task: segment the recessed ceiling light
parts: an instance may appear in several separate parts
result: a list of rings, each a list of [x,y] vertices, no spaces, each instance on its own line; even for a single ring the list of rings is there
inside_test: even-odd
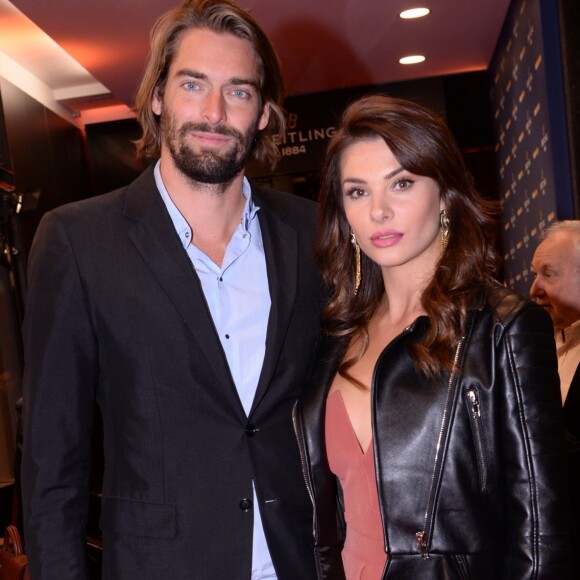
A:
[[[399,14],[400,18],[407,19],[419,18],[428,15],[431,11],[427,8],[413,8],[404,11]]]
[[[407,56],[400,59],[399,58],[399,63],[404,65],[421,63],[421,62],[425,61],[425,57],[422,55],[410,55],[412,56]]]

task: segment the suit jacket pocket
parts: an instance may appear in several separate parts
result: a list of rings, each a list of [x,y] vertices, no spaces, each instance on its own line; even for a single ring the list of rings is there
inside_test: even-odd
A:
[[[175,507],[172,505],[153,503],[130,499],[116,498],[103,498],[100,525],[104,533],[112,533],[157,538],[173,538],[176,534],[176,520]]]

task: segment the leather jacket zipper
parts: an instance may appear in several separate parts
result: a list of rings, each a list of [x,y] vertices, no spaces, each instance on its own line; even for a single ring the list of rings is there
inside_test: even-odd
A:
[[[481,416],[481,409],[478,391],[473,385],[467,389],[466,394],[468,402],[468,406],[470,413],[470,421],[473,434],[476,453],[479,476],[480,476],[480,491],[484,493],[487,489],[487,465],[486,458],[485,441]]]
[[[316,526],[316,508],[313,489],[310,479],[307,475],[307,465],[306,454],[302,439],[299,435],[299,431],[297,415],[297,406],[295,406],[292,413],[292,421],[296,439],[298,444],[301,465],[303,477],[313,508],[313,536],[315,536]]]
[[[297,417],[298,411],[297,404],[296,402],[292,412],[292,422],[295,435],[298,445],[303,478],[313,507],[313,512],[312,531],[314,540],[316,541],[316,531],[317,527],[316,508],[312,484],[308,476],[306,454],[302,439],[299,436],[298,418]],[[315,563],[317,574],[321,578],[323,572],[318,558],[315,551]]]
[[[425,560],[429,559],[428,543],[429,539],[427,532],[431,518],[431,512],[434,504],[435,486],[438,468],[439,468],[441,447],[443,436],[448,422],[449,410],[452,398],[452,389],[456,374],[461,348],[464,340],[464,336],[458,343],[454,357],[452,371],[449,378],[445,404],[440,430],[436,446],[433,471],[431,479],[431,483],[425,512],[423,529],[415,533],[416,542],[421,552],[422,559]]]

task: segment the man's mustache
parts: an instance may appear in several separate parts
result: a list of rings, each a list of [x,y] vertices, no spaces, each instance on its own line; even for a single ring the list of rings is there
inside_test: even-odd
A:
[[[243,136],[240,132],[233,128],[224,126],[212,126],[206,123],[185,122],[180,129],[180,136],[183,137],[190,132],[201,132],[217,134],[234,137],[239,140],[243,140]]]

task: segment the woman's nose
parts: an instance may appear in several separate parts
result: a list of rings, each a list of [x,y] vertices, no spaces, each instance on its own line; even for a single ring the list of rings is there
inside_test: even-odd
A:
[[[373,200],[371,210],[371,216],[373,220],[378,222],[382,222],[386,219],[390,219],[391,212],[385,199],[380,196]]]

